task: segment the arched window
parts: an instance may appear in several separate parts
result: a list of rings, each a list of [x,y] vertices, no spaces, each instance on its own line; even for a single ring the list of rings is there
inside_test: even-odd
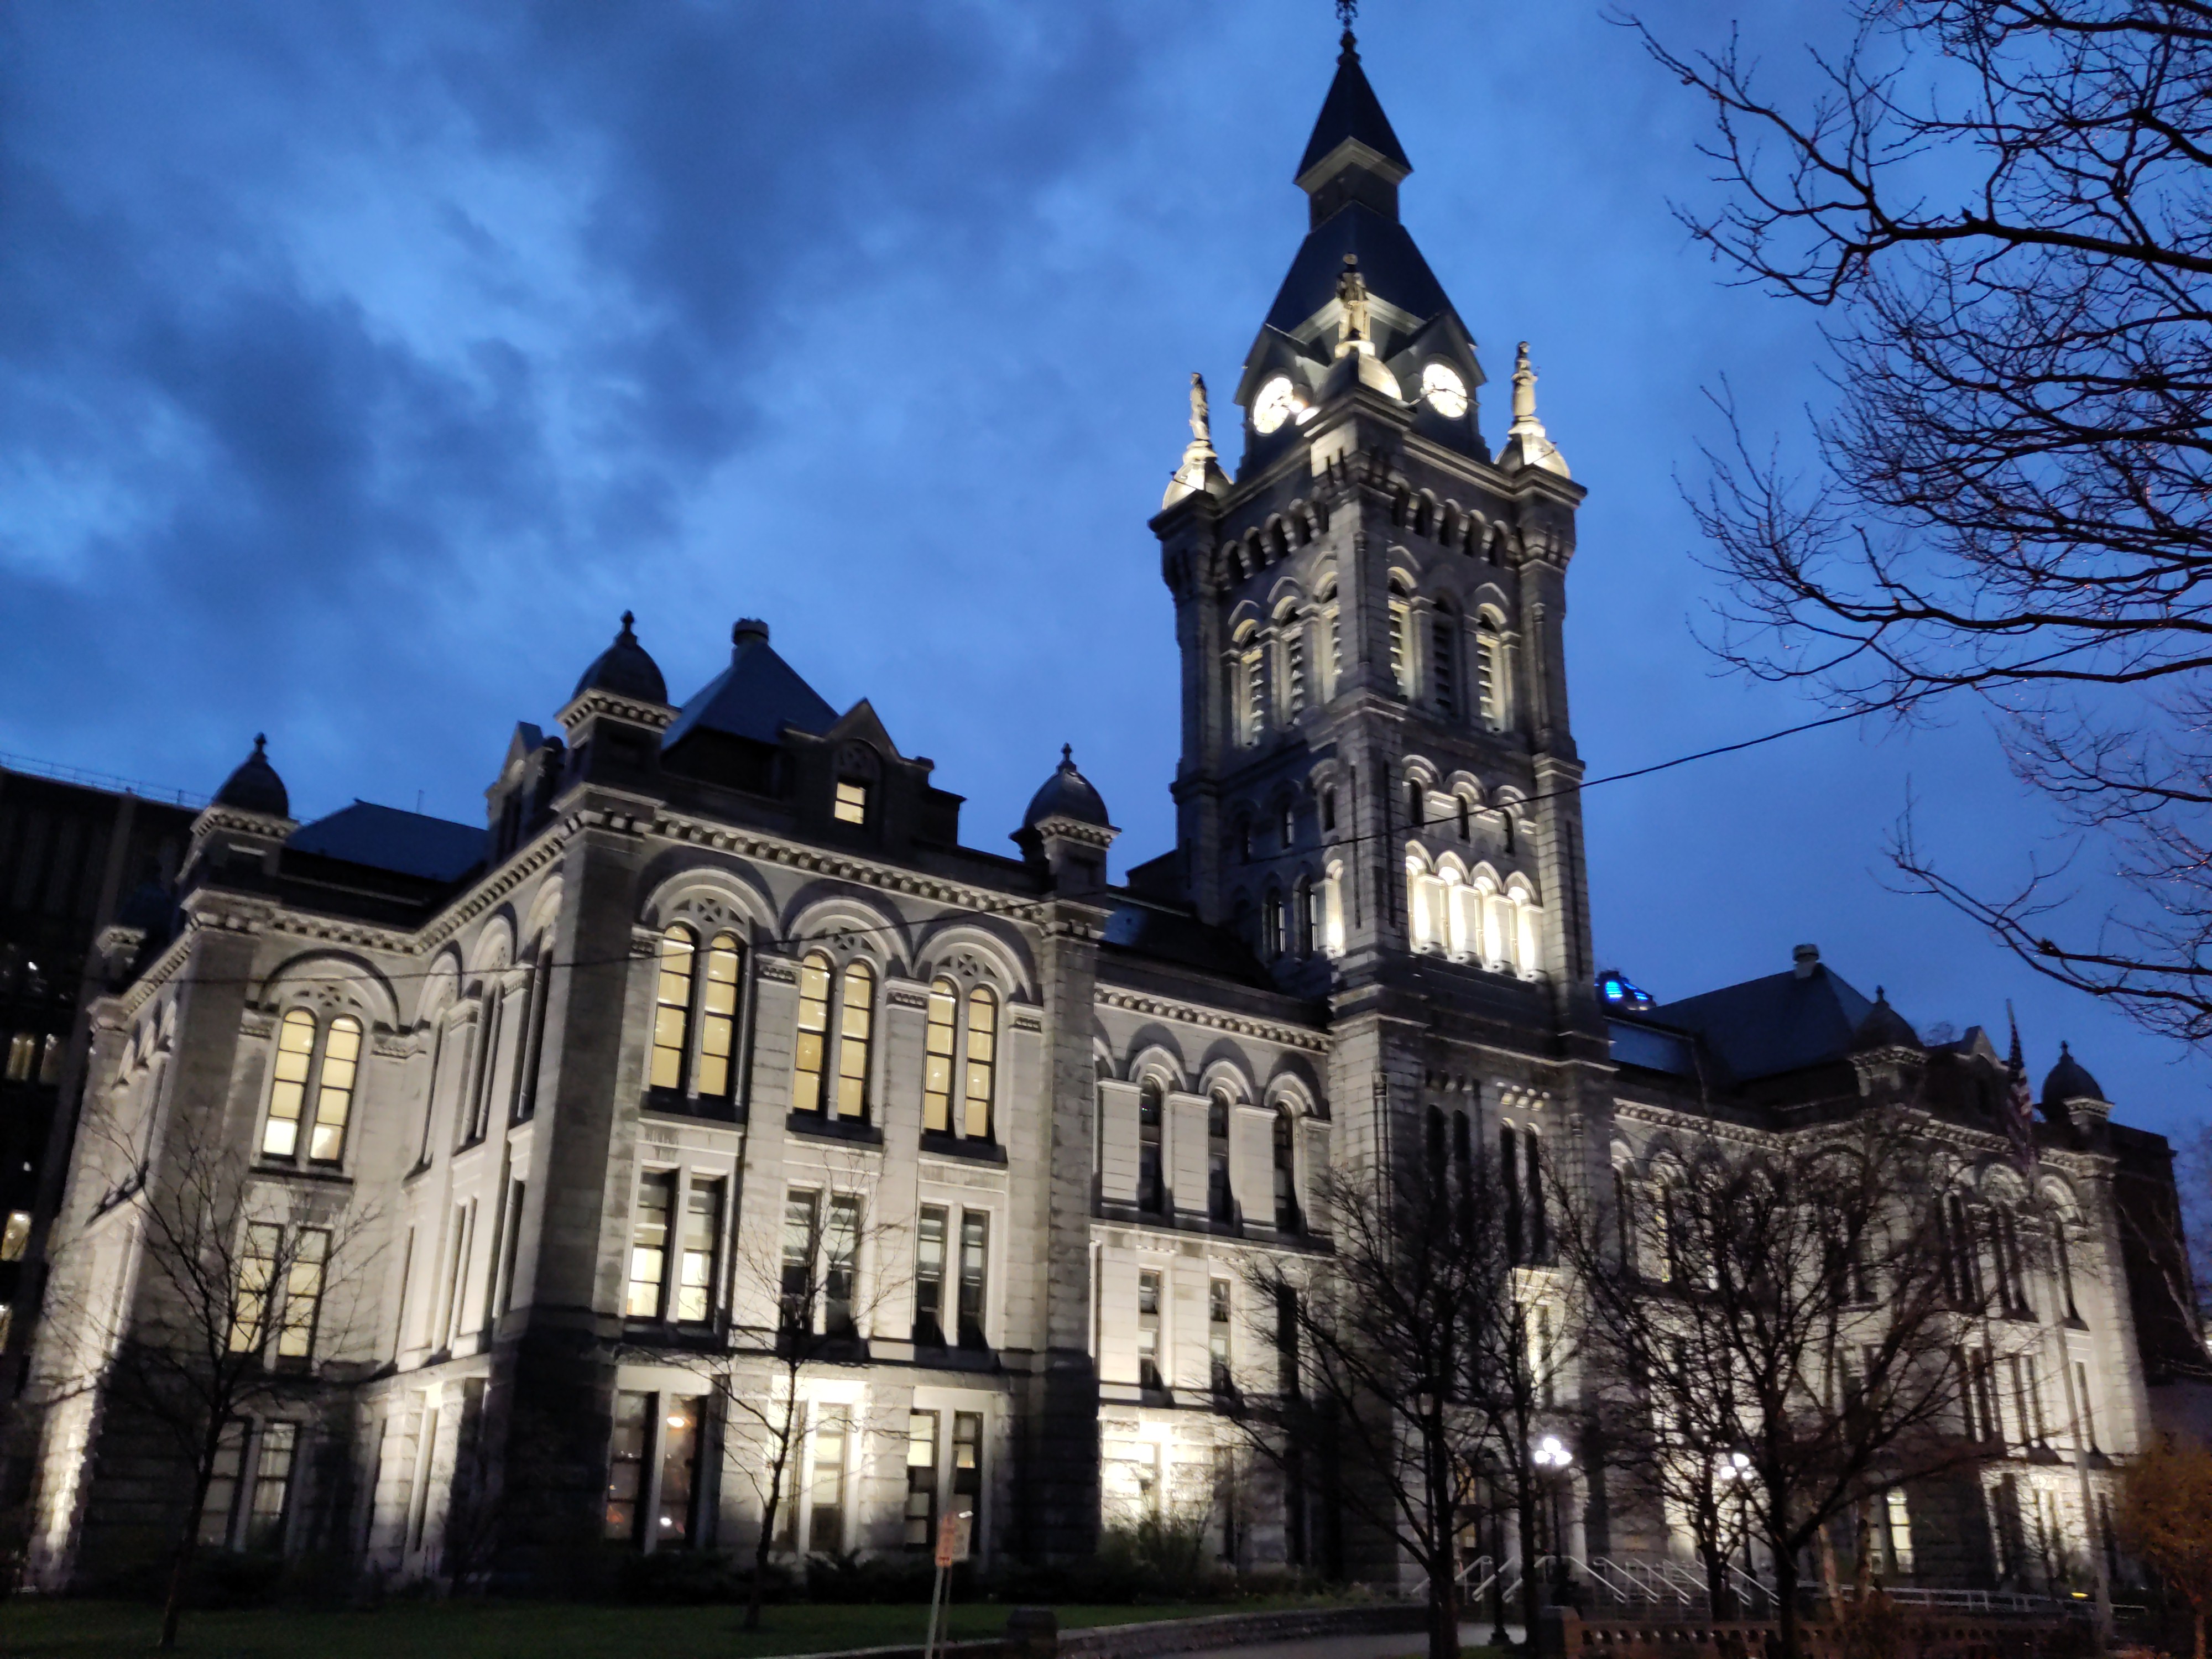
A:
[[[1435,702],[1439,714],[1448,720],[1456,718],[1459,712],[1458,660],[1456,619],[1448,613],[1438,613],[1432,622],[1433,650],[1431,675]]]
[[[1140,1087],[1139,1106],[1139,1161],[1137,1195],[1139,1209],[1150,1213],[1160,1213],[1164,1208],[1163,1151],[1164,1088],[1156,1079],[1146,1078]]]
[[[862,1120],[866,1116],[866,1091],[872,1032],[874,981],[872,969],[863,961],[848,963],[842,975],[842,1016],[839,1032],[837,1116]]]
[[[1389,650],[1393,684],[1401,699],[1411,700],[1413,690],[1410,601],[1394,589],[1389,601]]]
[[[1324,877],[1322,890],[1322,947],[1331,957],[1341,956],[1345,947],[1345,934],[1342,896],[1342,865],[1332,863]]]
[[[827,955],[817,952],[805,957],[800,966],[793,1100],[793,1109],[819,1113],[824,1107],[824,1082],[828,1042],[828,1018],[833,968]]]
[[[1495,612],[1486,610],[1478,617],[1474,648],[1474,682],[1476,719],[1485,728],[1494,731],[1503,730],[1507,724],[1506,687],[1502,668],[1501,620]]]
[[[1293,848],[1297,839],[1295,800],[1285,800],[1281,805],[1278,817],[1279,844],[1285,851]]]
[[[997,1004],[991,990],[979,985],[970,991],[968,1000],[967,1055],[963,1134],[970,1139],[988,1140],[991,1134],[994,1087]]]
[[[1273,960],[1284,953],[1284,907],[1281,891],[1271,888],[1262,898],[1262,954],[1266,959]]]
[[[1278,1110],[1273,1126],[1272,1158],[1275,1225],[1282,1232],[1295,1232],[1300,1230],[1301,1223],[1297,1186],[1295,1129],[1293,1115],[1287,1107]]]
[[[1317,950],[1322,935],[1322,920],[1318,890],[1309,878],[1301,877],[1295,890],[1294,915],[1296,919],[1297,953],[1302,957],[1310,957]]]
[[[1340,610],[1333,593],[1326,601],[1322,613],[1325,636],[1326,665],[1323,696],[1334,698],[1341,682],[1342,664]]]
[[[1419,777],[1409,777],[1407,783],[1406,812],[1408,826],[1418,830],[1425,825],[1425,787]]]
[[[310,1162],[336,1164],[342,1159],[352,1098],[355,1093],[362,1033],[362,1023],[350,1015],[338,1015],[330,1023],[318,1077],[315,1109],[309,1147]]]
[[[1278,619],[1282,682],[1281,691],[1282,711],[1286,721],[1295,721],[1306,708],[1306,678],[1305,633],[1304,618],[1293,613],[1287,613]]]
[[[1231,1103],[1226,1092],[1217,1089],[1209,1097],[1207,1121],[1208,1147],[1208,1212],[1211,1220],[1226,1222],[1234,1220],[1233,1196],[1231,1182]]]
[[[1335,791],[1332,788],[1322,790],[1319,798],[1320,830],[1325,834],[1334,833],[1337,827]]]
[[[925,1132],[950,1133],[953,1063],[957,1041],[957,991],[951,981],[941,978],[931,985],[927,1004],[922,1126]]]
[[[528,1015],[524,1039],[526,1044],[516,1089],[512,1115],[519,1122],[533,1117],[542,1065],[544,1038],[550,998],[553,942],[550,928],[539,935],[532,955],[528,990]]]
[[[1247,746],[1259,743],[1264,725],[1263,656],[1256,628],[1248,623],[1237,634],[1235,647],[1232,704],[1238,739]]]
[[[654,1090],[678,1092],[684,1087],[695,967],[696,939],[688,929],[678,924],[665,930],[659,946],[655,1014],[649,1085]]]
[[[733,1054],[743,948],[735,935],[726,931],[714,938],[707,951],[699,1012],[700,1031],[697,1092],[702,1098],[727,1099],[734,1083]]]
[[[280,1023],[270,1100],[262,1146],[264,1156],[284,1158],[296,1157],[301,1119],[303,1112],[316,1036],[316,1024],[313,1016],[302,1009],[288,1011]]]

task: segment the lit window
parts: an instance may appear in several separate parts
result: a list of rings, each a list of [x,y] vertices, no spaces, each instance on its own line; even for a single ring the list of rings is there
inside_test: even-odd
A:
[[[38,1038],[31,1033],[18,1033],[11,1038],[7,1057],[6,1079],[12,1082],[29,1081],[33,1073],[38,1049]]]
[[[743,951],[734,935],[726,933],[717,935],[708,948],[702,992],[697,1087],[702,1098],[724,1099],[732,1092],[734,1035]]]
[[[866,817],[867,786],[862,782],[841,780],[836,786],[834,816],[837,821],[855,824],[865,824]]]
[[[660,1316],[676,1177],[672,1171],[656,1171],[645,1174],[640,1179],[629,1261],[629,1281],[623,1312],[629,1318],[656,1319]]]
[[[823,1081],[831,968],[828,957],[817,952],[805,957],[800,966],[793,1105],[796,1110],[818,1112],[823,1109]]]
[[[309,1158],[313,1162],[334,1163],[341,1160],[357,1073],[362,1032],[360,1022],[350,1016],[339,1016],[331,1022],[325,1041],[318,1080],[314,1120],[310,1138]]]
[[[847,1453],[850,1435],[850,1407],[839,1406],[819,1407],[812,1444],[813,1471],[807,1546],[811,1553],[835,1556],[844,1553],[844,1505]]]
[[[674,1091],[683,1088],[694,971],[695,943],[690,931],[678,925],[665,931],[659,947],[650,1083],[653,1089]]]
[[[1393,682],[1401,697],[1410,698],[1413,693],[1411,642],[1409,635],[1411,622],[1410,607],[1407,601],[1394,595],[1389,604],[1389,659]]]
[[[909,1551],[922,1551],[933,1547],[936,1531],[939,1414],[933,1412],[912,1412],[910,1415],[907,1459],[908,1486],[904,1512],[903,1546]]]
[[[1229,1280],[1214,1279],[1209,1285],[1209,1351],[1212,1388],[1218,1394],[1227,1394],[1232,1388],[1231,1350],[1231,1292]]]
[[[940,1346],[945,1343],[942,1319],[948,1212],[939,1206],[923,1206],[918,1221],[914,1340],[920,1345]]]
[[[54,1085],[59,1079],[63,1040],[58,1034],[50,1034],[44,1038],[38,1072],[38,1081],[43,1085]]]
[[[1907,1495],[1901,1488],[1893,1488],[1886,1495],[1888,1552],[1892,1571],[1901,1576],[1909,1576],[1914,1571],[1914,1553]]]
[[[930,988],[927,1000],[922,1126],[925,1131],[941,1133],[950,1132],[952,1068],[956,1039],[957,989],[950,981],[938,980]]]
[[[965,1115],[963,1132],[968,1139],[988,1140],[990,1137],[995,1063],[996,1001],[989,989],[978,986],[970,992],[968,1002],[967,1060],[965,1083]]]
[[[330,1234],[323,1229],[305,1229],[295,1236],[292,1259],[286,1271],[285,1299],[276,1350],[279,1358],[302,1358],[310,1357],[323,1294]]]
[[[252,1224],[247,1227],[246,1243],[239,1264],[228,1343],[229,1352],[239,1353],[258,1352],[266,1342],[270,1302],[282,1243],[281,1228],[271,1224]]]
[[[848,965],[843,975],[838,1064],[837,1115],[857,1120],[866,1117],[866,1095],[872,1016],[873,975],[866,963],[856,961]]]
[[[963,1212],[961,1227],[958,1297],[958,1340],[963,1347],[978,1348],[987,1346],[984,1330],[985,1296],[988,1255],[988,1213],[970,1209]]]
[[[660,1544],[683,1544],[688,1537],[696,1479],[701,1411],[699,1400],[661,1396],[665,1409],[661,1413],[660,1479],[653,1536]]]
[[[716,1257],[721,1224],[723,1183],[720,1179],[694,1181],[690,1191],[685,1214],[681,1276],[677,1295],[677,1319],[687,1322],[703,1322],[710,1318],[714,1309]]]
[[[981,1439],[983,1418],[981,1413],[961,1412],[954,1414],[951,1506],[954,1513],[976,1516],[980,1507],[982,1486]]]
[[[265,1156],[288,1158],[295,1156],[317,1029],[313,1017],[303,1010],[289,1011],[280,1024],[272,1085],[262,1151]]]
[[[627,1391],[617,1394],[610,1447],[610,1471],[602,1534],[610,1540],[628,1540],[635,1537],[643,1479],[645,1454],[651,1419],[651,1395]]]
[[[24,1212],[12,1212],[8,1215],[3,1231],[0,1231],[0,1261],[10,1262],[22,1260],[27,1249],[31,1228],[31,1215]]]

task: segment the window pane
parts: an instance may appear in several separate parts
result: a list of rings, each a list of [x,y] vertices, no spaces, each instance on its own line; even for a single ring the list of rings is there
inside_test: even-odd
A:
[[[226,1423],[221,1431],[212,1468],[212,1474],[202,1509],[198,1541],[210,1547],[226,1547],[229,1544],[240,1475],[242,1471],[246,1425],[238,1420]]]
[[[624,1311],[628,1317],[650,1319],[660,1316],[662,1291],[665,1278],[669,1227],[673,1206],[675,1173],[658,1170],[641,1176],[630,1255],[630,1265]]]
[[[32,1217],[27,1212],[12,1212],[8,1215],[3,1231],[0,1231],[0,1261],[15,1261],[21,1260],[27,1249]]]
[[[340,1160],[355,1087],[362,1033],[360,1022],[348,1015],[333,1019],[326,1039],[317,1091],[315,1116],[309,1153],[312,1161],[330,1163]]]
[[[708,1320],[714,1312],[716,1255],[720,1229],[724,1182],[718,1179],[693,1182],[687,1203],[681,1277],[678,1295],[677,1319],[694,1323]]]
[[[635,1536],[642,1486],[643,1462],[649,1428],[651,1395],[635,1391],[617,1394],[610,1447],[610,1472],[602,1534],[610,1539],[627,1540]]]
[[[902,1542],[908,1551],[924,1551],[933,1547],[936,1527],[939,1415],[933,1412],[915,1412],[910,1414],[907,1466],[907,1484]]]
[[[289,1158],[295,1154],[301,1113],[316,1029],[313,1018],[302,1010],[288,1012],[280,1024],[267,1121],[261,1151],[266,1157]]]
[[[782,1261],[781,1318],[786,1329],[811,1330],[815,1286],[813,1278],[817,1243],[816,1234],[818,1194],[794,1189],[787,1194]]]
[[[968,1210],[963,1213],[960,1243],[959,1339],[963,1346],[985,1346],[984,1320],[986,1278],[988,1255],[988,1213]]]
[[[831,967],[827,957],[816,953],[806,957],[800,966],[793,1098],[793,1109],[819,1112],[823,1109],[823,1077]]]
[[[840,822],[859,824],[866,823],[867,791],[866,784],[858,781],[846,781],[837,782],[835,790],[834,817]]]
[[[940,980],[932,985],[928,997],[923,1097],[923,1129],[933,1132],[949,1133],[957,1004],[955,988],[949,981]]]
[[[860,1224],[860,1199],[853,1194],[834,1194],[830,1198],[823,1239],[824,1249],[823,1279],[825,1332],[831,1335],[849,1335],[854,1334],[854,1300],[858,1235]]]
[[[696,1467],[701,1401],[696,1399],[664,1398],[660,1486],[655,1515],[654,1538],[659,1545],[679,1544],[688,1540]]]
[[[947,1211],[930,1206],[921,1210],[917,1232],[915,1319],[914,1340],[921,1345],[943,1346],[945,1340],[942,1321],[947,1224]]]
[[[845,1463],[848,1435],[848,1407],[826,1406],[820,1408],[814,1437],[814,1466],[811,1488],[812,1509],[809,1529],[809,1551],[833,1555],[842,1553],[844,1534],[843,1502]]]
[[[330,1234],[324,1229],[305,1229],[299,1232],[286,1276],[286,1295],[277,1348],[280,1358],[307,1358],[311,1353],[322,1297]]]
[[[964,1134],[970,1139],[987,1139],[990,1137],[995,1055],[997,1002],[991,991],[979,987],[971,992],[969,1000]]]
[[[650,1087],[674,1091],[683,1087],[687,1031],[690,1009],[695,947],[691,934],[681,926],[669,927],[663,936],[659,951]]]
[[[975,1514],[982,1488],[982,1415],[979,1413],[955,1413],[954,1422],[952,1487],[955,1510]]]
[[[716,937],[707,951],[701,1008],[698,1093],[703,1097],[722,1099],[730,1094],[741,953],[734,935],[725,933]]]
[[[234,1301],[232,1326],[228,1346],[232,1352],[248,1352],[258,1350],[267,1342],[269,1305],[282,1240],[281,1230],[274,1224],[255,1224],[248,1226],[244,1250],[240,1261],[238,1291]]]
[[[856,961],[846,967],[842,988],[842,1012],[838,1059],[838,1116],[859,1119],[866,1115],[866,1097],[872,1013],[873,975],[867,964]]]
[[[296,1443],[297,1426],[289,1423],[269,1423],[263,1427],[253,1486],[253,1497],[245,1542],[250,1550],[275,1547],[280,1541]]]

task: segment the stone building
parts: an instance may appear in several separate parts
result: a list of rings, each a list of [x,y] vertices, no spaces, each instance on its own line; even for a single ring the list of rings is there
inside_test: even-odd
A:
[[[1931,1046],[1820,963],[1654,1009],[1594,963],[1563,625],[1580,486],[1541,424],[1524,347],[1500,448],[1485,440],[1476,344],[1398,216],[1405,157],[1349,40],[1297,174],[1311,225],[1245,362],[1242,465],[1227,476],[1194,385],[1192,438],[1154,520],[1184,675],[1176,846],[1109,883],[1109,814],[1069,757],[1044,781],[1005,855],[963,844],[962,805],[862,702],[841,714],[792,672],[757,621],[737,623],[729,668],[678,704],[628,618],[548,731],[517,726],[477,827],[362,804],[303,826],[258,747],[195,822],[173,915],[112,939],[112,992],[95,1005],[88,1101],[118,1133],[81,1140],[57,1235],[57,1291],[137,1329],[160,1312],[132,1216],[174,1146],[220,1146],[246,1164],[252,1219],[279,1239],[349,1234],[351,1259],[283,1276],[285,1404],[234,1429],[199,1525],[210,1544],[333,1553],[400,1577],[568,1570],[580,1552],[750,1547],[760,1524],[748,1440],[714,1384],[764,1390],[787,1275],[823,1267],[830,1295],[805,1316],[838,1340],[799,1380],[805,1424],[787,1547],[831,1553],[915,1549],[949,1509],[973,1509],[982,1558],[1082,1556],[1107,1525],[1170,1505],[1210,1512],[1224,1556],[1384,1571],[1313,1492],[1241,1479],[1213,1398],[1217,1377],[1266,1388],[1275,1364],[1239,1272],[1252,1252],[1326,1252],[1316,1174],[1417,1144],[1432,1115],[1459,1117],[1515,1169],[1644,1174],[1717,1112],[1756,1133],[1785,1132],[1794,1104],[1855,1099],[1874,1073],[1916,1079],[1961,1154],[1960,1211],[1976,1231],[2028,1200],[1990,1102],[1996,1058],[1981,1036]],[[2080,1553],[2090,1523],[2048,1469],[2093,1420],[2100,1457],[2137,1444],[2148,1412],[2116,1233],[2106,1107],[2070,1061],[2046,1091],[2040,1213],[2066,1216],[2071,1293],[2039,1265],[2020,1306],[2050,1327],[2040,1406],[2012,1418],[1988,1516],[1942,1570],[1969,1580],[2035,1576],[2007,1516],[2049,1514]],[[47,1395],[33,1559],[44,1583],[88,1582],[155,1547],[184,1516],[185,1485],[130,1425],[102,1414],[100,1331],[57,1327],[40,1353]],[[1665,1552],[1671,1541],[1608,1498],[1579,1473],[1571,1542],[1590,1554]]]

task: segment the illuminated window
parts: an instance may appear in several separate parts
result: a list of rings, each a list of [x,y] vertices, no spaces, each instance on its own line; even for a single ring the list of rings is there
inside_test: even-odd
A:
[[[849,1407],[819,1406],[812,1441],[813,1475],[809,1492],[811,1513],[807,1536],[810,1553],[836,1556],[845,1549],[845,1497],[847,1454],[851,1437]]]
[[[970,1139],[988,1140],[991,1135],[997,1028],[995,998],[988,988],[978,986],[970,992],[968,1002],[967,1063],[966,1066],[964,1135]]]
[[[326,1036],[319,1074],[314,1118],[310,1137],[309,1157],[313,1163],[336,1163],[341,1160],[356,1078],[362,1034],[362,1024],[351,1016],[341,1015],[332,1020]]]
[[[1229,1280],[1215,1279],[1209,1283],[1209,1353],[1212,1389],[1218,1394],[1227,1394],[1232,1389],[1231,1321],[1231,1292]]]
[[[1284,675],[1283,695],[1284,710],[1287,718],[1294,720],[1304,710],[1306,701],[1306,676],[1304,627],[1301,619],[1291,617],[1283,623],[1282,660]]]
[[[963,1412],[954,1413],[951,1507],[954,1514],[978,1515],[982,1491],[982,1413]]]
[[[6,1079],[12,1082],[29,1081],[33,1073],[38,1050],[38,1039],[33,1033],[18,1033],[10,1039],[6,1066]]]
[[[1410,699],[1413,692],[1411,642],[1411,611],[1407,601],[1394,594],[1389,604],[1389,643],[1390,667],[1394,684],[1401,698]]]
[[[864,824],[866,819],[867,787],[863,781],[839,781],[835,787],[834,817],[838,821],[855,824]]]
[[[908,1552],[926,1550],[933,1547],[937,1513],[939,1414],[933,1412],[910,1413],[907,1461],[907,1495],[904,1510],[903,1545]]]
[[[679,925],[665,930],[659,947],[650,1083],[653,1089],[678,1092],[683,1088],[696,946],[690,932]]]
[[[957,1006],[956,987],[949,981],[941,979],[932,984],[927,999],[922,1127],[926,1132],[949,1133]]]
[[[640,1177],[629,1259],[629,1268],[624,1312],[627,1317],[648,1320],[659,1318],[666,1276],[670,1226],[674,1203],[675,1173],[665,1170],[648,1172]]]
[[[43,1085],[52,1085],[58,1082],[63,1044],[63,1038],[58,1034],[48,1034],[42,1043],[37,1080]]]
[[[660,1415],[660,1479],[652,1535],[659,1545],[681,1545],[687,1540],[696,1485],[701,1411],[701,1401],[663,1395]]]
[[[31,1215],[25,1212],[11,1212],[7,1218],[3,1231],[0,1231],[0,1262],[10,1262],[22,1260],[27,1249],[31,1228]]]
[[[733,1079],[732,1058],[743,950],[734,934],[724,933],[714,937],[707,951],[701,999],[697,1090],[702,1098],[725,1099],[731,1094]]]
[[[948,1220],[948,1210],[936,1206],[922,1206],[918,1220],[915,1290],[915,1316],[913,1340],[918,1344],[941,1347],[945,1342],[942,1319]]]
[[[676,1318],[683,1322],[702,1322],[711,1319],[714,1310],[718,1246],[721,1226],[724,1185],[720,1179],[695,1179],[690,1187],[685,1212],[681,1275],[677,1294]]]
[[[602,1534],[610,1540],[626,1540],[635,1538],[643,1486],[646,1449],[651,1425],[652,1397],[647,1394],[625,1391],[617,1394],[610,1447],[610,1471]]]
[[[279,1358],[302,1358],[311,1356],[324,1289],[330,1234],[324,1229],[304,1229],[295,1236],[292,1255],[285,1274],[285,1298],[276,1349]]]
[[[831,966],[829,957],[817,952],[806,957],[800,965],[793,1105],[795,1110],[819,1112],[823,1109],[823,1088]]]
[[[866,1117],[866,1097],[872,1018],[873,973],[865,962],[854,961],[845,968],[842,982],[842,1007],[839,1036],[837,1115],[859,1120]]]
[[[234,1353],[258,1352],[265,1344],[269,1330],[269,1317],[282,1242],[282,1229],[272,1224],[252,1224],[247,1227],[245,1246],[239,1262],[228,1347]]]
[[[315,1041],[316,1027],[313,1016],[296,1008],[286,1013],[280,1024],[272,1085],[262,1148],[264,1156],[289,1158],[296,1154],[300,1124]]]

